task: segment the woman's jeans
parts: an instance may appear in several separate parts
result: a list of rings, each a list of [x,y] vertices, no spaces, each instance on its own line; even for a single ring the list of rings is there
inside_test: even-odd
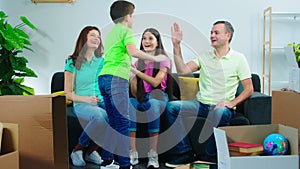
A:
[[[83,126],[84,130],[80,136],[79,139],[79,144],[84,147],[86,147],[90,144],[91,140],[92,140],[99,145],[99,142],[102,142],[101,138],[99,138],[99,134],[104,133],[107,127],[107,120],[108,120],[104,105],[104,102],[100,102],[99,106],[97,105],[93,105],[85,103],[79,103],[74,106],[74,112],[77,116],[81,126]]]
[[[165,111],[166,103],[169,101],[168,96],[165,92],[158,89],[155,92],[147,93],[145,95],[142,102],[139,102],[137,98],[130,98],[130,101],[132,105],[130,107],[130,127],[129,131],[136,132],[136,123],[148,123],[148,129],[149,133],[155,133],[159,132],[160,122],[160,117],[161,113]],[[137,114],[142,115],[138,117],[140,117],[146,115],[146,119],[142,118],[138,118],[138,122],[137,119]]]
[[[179,143],[175,145],[177,153],[181,154],[192,150],[191,144],[187,136],[188,131],[186,129],[183,123],[184,116],[193,117],[195,121],[197,116],[205,117],[210,123],[210,124],[206,121],[201,131],[199,141],[202,142],[208,140],[206,150],[206,154],[212,156],[216,155],[216,148],[215,139],[213,133],[212,127],[227,126],[229,125],[229,121],[233,115],[233,110],[223,106],[217,107],[213,105],[203,104],[196,100],[183,100],[179,101],[172,101],[167,104],[166,112],[166,116],[168,121],[171,126],[171,130],[175,138],[174,142]]]
[[[107,131],[105,133],[104,144],[102,148],[104,149],[102,154],[104,160],[109,160],[113,159],[113,152],[118,152],[118,161],[121,168],[130,166],[129,151],[129,107],[129,85],[128,80],[114,76],[110,75],[101,75],[98,79],[99,87],[104,100],[107,114],[109,123],[110,126],[107,127]]]

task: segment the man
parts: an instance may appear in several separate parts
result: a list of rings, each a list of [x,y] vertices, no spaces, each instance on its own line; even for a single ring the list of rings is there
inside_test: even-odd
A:
[[[166,163],[166,166],[171,167],[175,167],[179,165],[188,163],[195,160],[190,143],[186,135],[187,134],[182,121],[182,116],[187,115],[191,115],[205,117],[211,122],[214,127],[224,126],[228,126],[229,122],[233,115],[235,107],[253,94],[253,89],[250,68],[244,55],[235,51],[229,46],[234,32],[232,25],[226,21],[218,21],[213,24],[210,37],[211,45],[214,49],[203,53],[188,63],[184,63],[181,52],[180,43],[183,36],[182,31],[177,23],[174,23],[172,30],[172,38],[175,66],[179,75],[185,75],[200,70],[199,90],[196,96],[197,100],[185,100],[169,102],[166,109],[166,116],[170,124],[174,130],[174,136],[177,136],[175,140],[179,142],[176,146],[176,152],[178,153],[178,157],[173,160]],[[206,150],[206,156],[205,160],[213,162],[217,162],[216,153],[217,155],[215,140],[211,131],[208,137],[208,140]],[[237,98],[235,95],[238,85],[241,80],[244,90]],[[177,137],[180,132],[181,136]]]

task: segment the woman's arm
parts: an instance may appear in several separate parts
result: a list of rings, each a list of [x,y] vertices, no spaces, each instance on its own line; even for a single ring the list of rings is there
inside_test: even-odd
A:
[[[76,95],[73,89],[74,85],[74,81],[75,77],[74,74],[69,71],[65,71],[64,74],[64,89],[65,95],[68,100],[72,100],[74,102],[83,102],[96,105],[99,101],[99,98],[96,96],[80,96]]]

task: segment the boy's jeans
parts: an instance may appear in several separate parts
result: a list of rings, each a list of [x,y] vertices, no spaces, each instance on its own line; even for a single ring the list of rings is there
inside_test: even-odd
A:
[[[130,166],[129,151],[130,147],[129,146],[129,102],[129,85],[128,80],[114,76],[110,75],[101,75],[98,79],[99,87],[104,100],[107,114],[108,115],[109,125],[105,134],[104,143],[103,147],[104,151],[102,154],[105,157],[110,157],[110,159],[114,159],[112,153],[116,151],[118,154],[118,161],[121,168]],[[108,159],[103,158],[107,161]]]

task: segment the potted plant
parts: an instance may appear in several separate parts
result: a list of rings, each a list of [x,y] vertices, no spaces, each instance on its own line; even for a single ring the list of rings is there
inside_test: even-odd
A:
[[[14,27],[7,22],[7,17],[4,11],[0,11],[0,95],[34,95],[34,89],[30,87],[21,84],[24,82],[24,77],[37,77],[34,71],[27,67],[28,60],[24,57],[19,55],[24,49],[32,51],[33,50],[28,47],[32,45],[29,41],[29,35],[22,30],[21,27],[27,26],[34,30],[38,30],[25,16],[21,16],[20,19],[22,22]]]
[[[298,66],[300,69],[300,43],[296,44],[295,42],[288,44],[288,46],[293,46],[294,51],[296,58],[297,64],[298,62]]]

